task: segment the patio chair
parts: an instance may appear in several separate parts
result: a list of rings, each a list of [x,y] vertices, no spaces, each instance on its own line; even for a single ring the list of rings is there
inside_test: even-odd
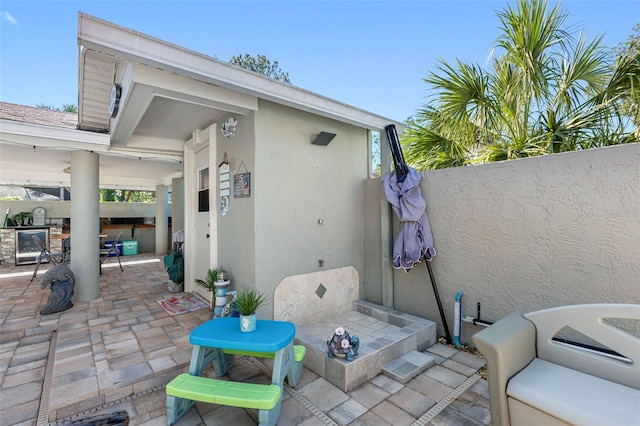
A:
[[[120,255],[117,247],[122,237],[123,232],[119,232],[118,236],[112,243],[110,247],[102,249],[100,249],[100,274],[101,272],[102,264],[110,257],[116,257],[122,273],[123,270],[120,259]]]
[[[37,245],[40,249],[40,253],[36,258],[36,265],[33,274],[31,278],[31,283],[35,278],[40,266],[43,260],[53,263],[55,265],[66,260],[65,253],[61,252],[52,252],[48,249],[46,245],[38,236],[34,234],[32,238]]]
[[[70,261],[71,252],[70,241],[71,243],[70,237],[69,237],[62,239],[62,246],[63,262],[65,263],[69,263]]]

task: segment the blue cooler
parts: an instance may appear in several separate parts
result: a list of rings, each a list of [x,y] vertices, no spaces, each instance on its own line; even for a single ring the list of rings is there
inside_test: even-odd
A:
[[[118,242],[116,245],[116,248],[118,252],[118,255],[121,256],[123,255],[122,246],[122,242]],[[114,241],[105,241],[104,245],[105,249],[110,249],[113,245]],[[108,255],[110,256],[108,257],[115,257],[116,255],[112,253]]]
[[[128,255],[137,255],[138,253],[138,242],[135,240],[124,240],[126,241],[122,241],[122,251],[123,255],[127,256]]]

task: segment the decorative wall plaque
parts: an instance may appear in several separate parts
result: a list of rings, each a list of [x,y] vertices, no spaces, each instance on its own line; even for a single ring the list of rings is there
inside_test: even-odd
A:
[[[46,209],[43,207],[37,207],[32,210],[32,225],[35,226],[45,226],[46,220]]]
[[[244,166],[245,173],[239,173],[234,175],[234,198],[249,198],[250,196],[251,175],[248,171],[244,162],[241,162],[238,171]]]
[[[229,181],[230,177],[230,171],[227,154],[225,151],[223,158],[223,161],[218,165],[219,169],[219,194],[221,198],[220,207],[221,213],[224,217],[228,211],[229,207],[230,183]]]
[[[235,117],[231,116],[222,124],[221,131],[225,138],[230,138],[234,136],[238,122],[238,121]]]

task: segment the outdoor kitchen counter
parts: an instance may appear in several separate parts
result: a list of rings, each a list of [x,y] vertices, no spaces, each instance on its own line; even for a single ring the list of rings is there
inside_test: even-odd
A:
[[[109,235],[102,240],[107,241],[114,240],[122,230],[123,234],[121,241],[134,240],[138,241],[138,250],[140,253],[151,252],[155,252],[155,224],[110,224],[108,225],[100,225],[100,232]]]

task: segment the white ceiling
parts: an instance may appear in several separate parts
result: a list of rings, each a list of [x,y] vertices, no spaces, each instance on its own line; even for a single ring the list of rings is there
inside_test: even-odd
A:
[[[70,174],[63,171],[71,165],[71,150],[38,146],[34,150],[33,146],[2,143],[0,147],[1,166],[0,177],[0,183],[5,184],[40,186],[70,186]],[[102,188],[114,188],[152,190],[158,185],[170,184],[172,177],[182,177],[182,165],[180,161],[169,159],[151,159],[109,154],[100,154],[99,165],[99,183]]]
[[[222,117],[225,113],[225,111],[215,109],[166,98],[154,97],[138,125],[136,127],[133,134],[135,136],[168,139],[173,139],[179,141],[185,141],[190,139],[194,129],[204,129]]]

